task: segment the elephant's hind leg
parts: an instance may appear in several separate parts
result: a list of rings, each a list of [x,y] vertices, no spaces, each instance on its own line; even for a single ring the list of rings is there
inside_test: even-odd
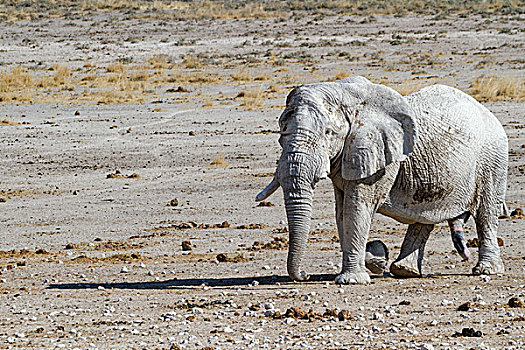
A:
[[[494,210],[490,211],[480,210],[474,219],[476,224],[476,228],[479,242],[479,257],[477,265],[473,269],[473,275],[488,274],[493,274],[502,273],[504,270],[503,262],[500,256],[500,251],[497,240],[498,216],[498,211]]]
[[[395,277],[419,277],[422,273],[421,267],[426,243],[434,226],[433,224],[426,224],[416,223],[408,225],[408,229],[403,242],[400,253],[396,261],[391,264],[390,271]]]

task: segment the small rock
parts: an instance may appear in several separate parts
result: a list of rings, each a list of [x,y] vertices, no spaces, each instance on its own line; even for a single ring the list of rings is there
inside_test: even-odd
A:
[[[350,319],[350,312],[347,310],[342,310],[338,313],[338,317],[339,321],[344,321]]]
[[[423,350],[434,350],[434,349],[433,345],[429,344],[426,344],[426,343],[422,345],[420,349]]]
[[[483,300],[483,298],[480,294],[476,294],[474,298],[473,299],[474,302],[478,302],[482,300]]]
[[[468,301],[460,305],[457,309],[459,311],[469,311],[471,308],[471,303]]]
[[[190,241],[183,241],[181,244],[183,252],[184,251],[191,251],[192,249],[192,245]]]
[[[125,273],[129,272],[129,269],[125,266],[123,266],[120,271],[120,273]]]
[[[518,297],[513,297],[509,299],[508,303],[509,307],[514,308],[525,308],[525,303]]]
[[[480,331],[479,330],[477,331],[472,328],[463,328],[461,333],[457,332],[452,336],[456,337],[460,337],[458,336],[467,337],[482,337],[483,335],[484,334]]]
[[[479,277],[485,282],[489,282],[491,279],[491,277],[487,275],[480,275]]]
[[[292,318],[285,318],[283,321],[284,324],[292,324],[294,321],[294,319]]]
[[[172,206],[173,207],[178,206],[179,203],[177,199],[172,199],[168,204],[168,206]]]
[[[376,312],[373,315],[373,319],[376,320],[383,320],[384,318],[383,314]]]
[[[524,212],[522,208],[517,208],[513,210],[510,215],[513,218],[525,218]]]
[[[225,333],[233,333],[234,331],[231,327],[227,326],[225,327],[221,330],[221,331]]]

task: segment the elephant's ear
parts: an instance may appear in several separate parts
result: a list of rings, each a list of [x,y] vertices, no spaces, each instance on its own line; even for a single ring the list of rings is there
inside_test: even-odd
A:
[[[405,160],[408,154],[412,152],[417,139],[417,127],[413,110],[408,104],[404,97],[388,87],[371,83],[367,84],[348,84],[349,88],[345,91],[352,96],[348,99],[357,99],[361,102],[349,106],[351,129],[345,141],[342,164],[342,177],[347,180],[357,180],[369,177],[394,162],[399,162]]]

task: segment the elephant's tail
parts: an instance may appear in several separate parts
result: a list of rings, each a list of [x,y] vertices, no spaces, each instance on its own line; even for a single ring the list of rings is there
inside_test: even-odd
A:
[[[508,208],[504,200],[503,204],[503,208],[502,209],[503,213],[502,214],[506,216],[509,216],[509,213]]]

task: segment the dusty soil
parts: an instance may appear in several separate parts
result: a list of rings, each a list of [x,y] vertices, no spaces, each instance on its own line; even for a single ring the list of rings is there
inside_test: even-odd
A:
[[[196,349],[205,348],[421,348],[425,343],[436,348],[525,348],[525,307],[511,297],[525,298],[525,220],[518,216],[500,220],[499,236],[503,239],[502,255],[507,269],[502,276],[470,276],[474,261],[463,263],[454,251],[446,225],[439,226],[429,240],[423,278],[403,280],[375,275],[370,286],[340,286],[333,284],[341,259],[335,226],[331,182],[323,181],[316,190],[314,217],[305,267],[314,277],[307,283],[291,283],[285,272],[287,235],[281,194],[269,198],[270,204],[258,206],[253,197],[270,181],[279,152],[277,120],[287,92],[296,85],[358,74],[405,91],[439,81],[468,91],[472,82],[482,74],[525,78],[523,17],[441,16],[331,16],[318,18],[194,20],[137,19],[112,11],[91,13],[81,18],[49,18],[5,23],[0,26],[0,60],[5,70],[24,65],[35,75],[45,75],[53,65],[66,65],[74,76],[109,75],[108,65],[120,62],[141,63],[159,55],[179,65],[186,58],[184,72],[201,76],[193,80],[163,82],[132,91],[145,102],[118,103],[78,97],[90,87],[69,83],[34,92],[24,101],[8,100],[0,108],[0,192],[0,348]],[[525,124],[523,103],[513,101],[485,102],[503,124],[511,142],[507,203],[510,209],[525,207]],[[385,241],[395,258],[406,226],[377,215],[370,238]],[[467,238],[475,238],[474,222],[467,223]],[[154,77],[154,68],[145,69]]]

